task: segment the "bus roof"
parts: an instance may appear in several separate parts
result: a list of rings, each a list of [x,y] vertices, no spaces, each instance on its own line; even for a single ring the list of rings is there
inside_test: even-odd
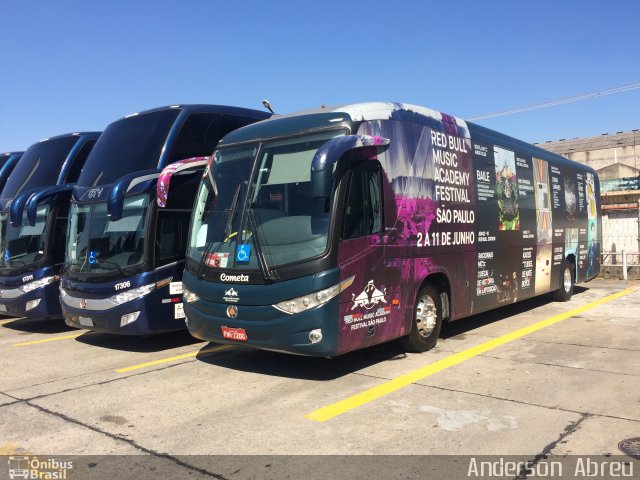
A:
[[[525,154],[540,159],[552,161],[557,165],[570,167],[577,168],[597,174],[595,170],[589,166],[568,159],[557,154],[512,137],[473,123],[467,123],[471,136],[472,140],[491,145],[498,145],[514,151],[521,154]]]
[[[77,182],[79,188],[95,187],[99,185],[111,184],[122,176],[145,170],[160,169],[176,160],[173,156],[177,154],[185,154],[178,159],[211,154],[222,133],[218,133],[218,128],[224,128],[224,133],[238,126],[268,118],[272,114],[268,112],[223,105],[195,104],[176,104],[128,114],[109,124],[91,152]],[[190,138],[195,135],[188,130],[182,143],[187,145],[187,152],[173,150],[181,136],[184,128],[192,117],[196,126],[200,126],[207,129],[195,134],[196,138]],[[205,116],[204,123],[197,123],[200,116]]]
[[[77,132],[62,134],[42,139],[31,146],[35,145],[35,144],[53,140],[60,139],[67,137],[71,137],[74,136],[79,138],[82,137],[97,137],[102,133],[99,131],[80,131],[82,132]]]
[[[266,119],[270,117],[272,113],[245,108],[222,105],[204,104],[174,104],[128,114],[115,121],[138,115],[173,109],[177,109],[189,112],[216,113],[224,115],[230,115],[243,116],[258,119]]]
[[[278,115],[266,120],[236,130],[227,135],[219,144],[223,145],[267,138],[294,133],[312,128],[324,127],[343,122],[352,122],[395,119],[400,120],[412,120],[425,125],[435,125],[443,120],[443,114],[435,110],[411,104],[392,102],[363,102],[365,103],[346,104],[302,111],[284,115]],[[466,122],[456,118],[458,125],[464,126]]]
[[[278,115],[266,120],[243,127],[228,134],[221,140],[220,146],[291,134],[309,129],[349,122],[380,120],[397,120],[414,121],[427,126],[444,121],[455,120],[455,123],[465,131],[465,136],[484,143],[500,145],[520,153],[551,160],[560,165],[572,166],[581,165],[586,170],[596,173],[592,168],[572,161],[536,146],[453,116],[447,115],[432,109],[407,103],[385,102],[366,102],[362,103],[347,104],[307,110],[283,115]]]
[[[46,138],[30,146],[20,158],[10,174],[0,194],[3,200],[12,199],[22,192],[31,189],[55,185],[64,180],[64,176],[70,167],[68,160],[73,157],[87,140],[94,140],[98,138],[101,132],[74,132]]]

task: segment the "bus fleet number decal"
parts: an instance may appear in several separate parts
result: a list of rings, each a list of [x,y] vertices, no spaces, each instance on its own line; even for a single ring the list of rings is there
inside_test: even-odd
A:
[[[126,282],[121,282],[116,284],[114,288],[115,288],[116,291],[131,287],[131,282],[129,281],[124,281]]]

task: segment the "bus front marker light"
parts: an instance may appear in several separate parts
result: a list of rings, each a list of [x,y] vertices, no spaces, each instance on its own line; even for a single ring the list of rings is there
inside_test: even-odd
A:
[[[41,288],[54,282],[55,278],[52,276],[50,276],[24,284],[17,288],[24,293],[27,293],[39,288]]]
[[[37,299],[33,300],[27,301],[25,308],[25,311],[27,311],[31,310],[35,308],[40,304],[41,300],[42,299]]]
[[[317,343],[321,341],[323,337],[321,329],[314,329],[309,332],[309,339],[313,344]]]
[[[125,291],[109,297],[110,300],[116,304],[120,305],[142,297],[152,292],[155,288],[155,283],[153,283]]]
[[[127,325],[136,321],[140,313],[140,311],[136,311],[128,314],[126,314],[121,317],[120,326],[122,327]]]

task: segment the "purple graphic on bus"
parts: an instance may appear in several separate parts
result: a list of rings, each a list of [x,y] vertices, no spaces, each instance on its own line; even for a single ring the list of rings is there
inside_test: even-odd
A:
[[[392,139],[388,149],[371,159],[380,162],[384,205],[384,227],[380,234],[343,241],[340,245],[338,262],[343,280],[355,274],[353,286],[340,295],[339,353],[409,334],[415,295],[422,279],[439,271],[454,279],[463,277],[457,274],[457,269],[465,266],[472,270],[474,261],[474,226],[472,222],[475,191],[473,185],[471,143],[466,125],[456,118],[442,114],[442,122],[433,122],[429,116],[421,123],[402,122],[393,119],[364,122],[357,131],[359,135]],[[383,293],[383,302],[371,303],[363,302],[363,295],[370,289]],[[427,252],[452,253],[439,256],[437,267]],[[453,287],[462,292],[468,290],[461,282]]]
[[[193,158],[186,159],[172,163],[163,169],[157,181],[157,203],[159,207],[164,208],[167,202],[170,182],[173,175],[192,169],[195,171],[196,168],[206,166],[209,160],[209,157],[191,157]]]

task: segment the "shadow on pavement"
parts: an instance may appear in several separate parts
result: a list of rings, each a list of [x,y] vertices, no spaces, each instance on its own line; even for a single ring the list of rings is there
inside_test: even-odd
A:
[[[202,362],[233,370],[255,373],[265,375],[319,381],[333,380],[381,362],[406,359],[407,353],[397,342],[391,341],[329,359],[317,357],[308,357],[255,349],[238,344],[230,349],[208,354],[207,349],[216,348],[217,344],[210,344],[204,347],[196,358]],[[440,338],[449,338],[466,333],[482,326],[511,317],[554,301],[551,295],[547,294],[496,309],[444,325]],[[587,291],[587,288],[576,286],[573,295],[579,295]],[[426,352],[422,354],[427,364],[430,360],[430,353]]]
[[[144,353],[158,352],[202,342],[193,337],[185,330],[181,331],[171,332],[149,336],[130,336],[101,333],[87,331],[87,333],[76,338],[75,341],[89,345],[106,349]]]
[[[552,294],[545,294],[515,303],[505,305],[501,307],[452,322],[444,324],[441,333],[440,337],[445,339],[457,336],[492,323],[520,314],[547,304],[557,302],[553,299]],[[589,290],[581,286],[575,286],[573,295],[577,296]]]
[[[241,346],[218,353],[201,353],[196,358],[202,362],[234,370],[255,373],[263,375],[319,381],[333,380],[381,362],[397,360],[407,357],[405,351],[395,342],[389,342],[342,355],[331,359],[319,357],[309,357],[254,349]],[[211,344],[203,348],[205,352],[216,344]]]
[[[72,331],[76,330],[75,329],[66,325],[62,318],[57,319],[43,318],[16,318],[16,319],[0,326],[0,328],[4,328],[27,333],[33,333],[54,334]]]

